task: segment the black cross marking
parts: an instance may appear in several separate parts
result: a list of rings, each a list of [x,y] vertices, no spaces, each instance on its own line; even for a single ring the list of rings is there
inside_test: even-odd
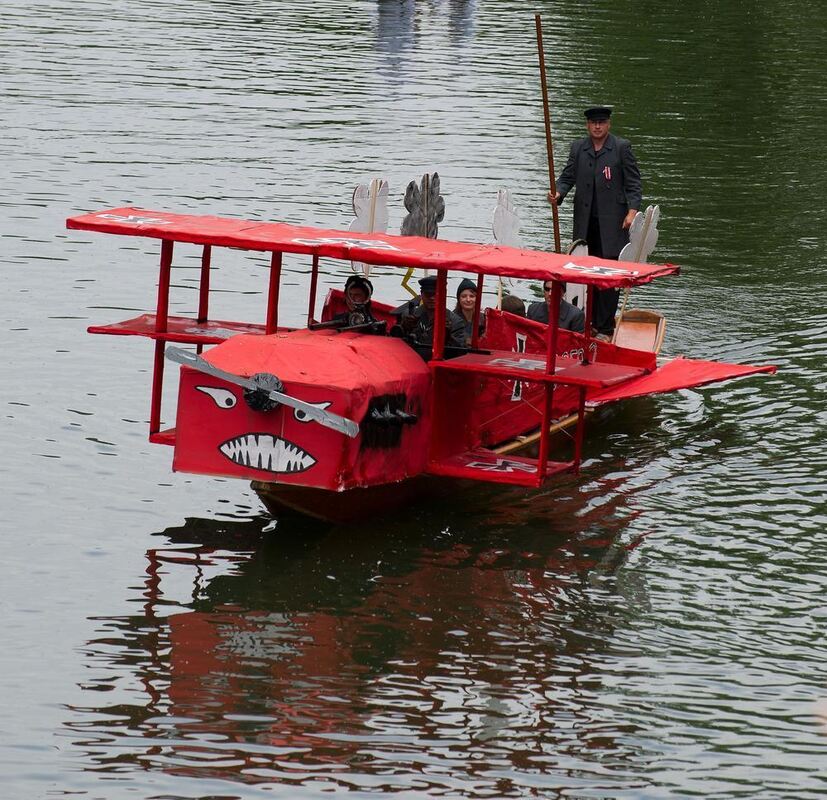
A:
[[[504,473],[512,473],[518,471],[529,473],[536,473],[536,467],[530,464],[526,464],[516,461],[511,461],[504,459],[498,459],[494,462],[476,461],[467,463],[467,467],[484,471]]]
[[[513,351],[519,354],[526,352],[526,346],[527,334],[518,332],[515,334],[516,338],[516,347]],[[520,401],[522,398],[522,382],[518,380],[514,382],[511,398],[511,401]]]

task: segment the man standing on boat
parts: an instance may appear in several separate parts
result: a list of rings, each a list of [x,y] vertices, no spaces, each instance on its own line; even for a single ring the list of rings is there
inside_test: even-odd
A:
[[[642,202],[640,171],[629,141],[610,134],[612,108],[597,106],[585,109],[588,136],[573,142],[566,165],[557,181],[555,198],[549,192],[549,201],[560,205],[570,190],[575,187],[573,239],[582,239],[588,242],[589,255],[601,258],[616,259],[628,239],[628,230]],[[595,290],[593,325],[600,334],[612,335],[620,291],[614,289]]]

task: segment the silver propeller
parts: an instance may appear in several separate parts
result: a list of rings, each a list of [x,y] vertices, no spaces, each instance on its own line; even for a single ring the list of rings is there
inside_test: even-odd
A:
[[[339,432],[351,438],[355,438],[359,433],[359,426],[356,422],[295,398],[281,392],[267,390],[257,385],[251,380],[222,370],[214,366],[197,354],[172,346],[167,346],[165,352],[166,357],[173,361],[250,390],[264,392],[271,399],[286,406],[303,411],[307,416],[323,426]]]

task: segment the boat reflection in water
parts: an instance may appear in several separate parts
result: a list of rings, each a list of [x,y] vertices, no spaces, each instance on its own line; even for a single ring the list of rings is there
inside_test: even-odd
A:
[[[360,529],[284,530],[266,531],[266,520],[230,521],[193,520],[159,534],[165,541],[148,552],[141,614],[99,620],[100,635],[84,647],[93,678],[86,685],[91,703],[73,708],[68,728],[87,770],[110,773],[139,770],[161,771],[177,781],[208,778],[252,784],[336,786],[391,792],[427,785],[436,790],[496,790],[502,797],[564,768],[605,784],[605,761],[618,765],[640,756],[617,737],[626,728],[602,699],[601,665],[610,659],[615,622],[629,604],[645,604],[645,592],[619,568],[633,542],[620,543],[620,530],[629,528],[630,512],[619,503],[587,510],[589,498],[572,482],[572,494],[528,495],[505,489],[477,513],[473,493],[463,495],[464,507],[364,524]],[[624,495],[602,482],[592,498]],[[551,783],[574,785],[558,774]]]

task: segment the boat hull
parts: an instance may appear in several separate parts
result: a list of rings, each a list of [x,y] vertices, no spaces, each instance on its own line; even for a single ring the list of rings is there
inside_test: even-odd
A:
[[[251,487],[271,516],[278,518],[302,517],[335,524],[351,524],[369,517],[373,518],[389,515],[403,508],[426,502],[431,505],[443,499],[455,502],[458,493],[480,487],[478,481],[425,474],[421,474],[398,482],[338,491],[291,485],[277,482],[251,481]],[[527,433],[523,440],[513,440],[499,450],[510,455],[525,455],[536,458],[538,445],[539,431]],[[552,437],[562,434],[576,423],[576,417],[570,416],[553,423],[550,430]]]
[[[390,514],[401,508],[413,505],[427,497],[433,499],[435,493],[449,495],[451,490],[446,481],[427,475],[420,475],[397,483],[351,489],[339,492],[316,488],[297,486],[274,482],[252,481],[251,486],[269,513],[276,518],[300,516],[337,524],[348,524],[364,519]]]

